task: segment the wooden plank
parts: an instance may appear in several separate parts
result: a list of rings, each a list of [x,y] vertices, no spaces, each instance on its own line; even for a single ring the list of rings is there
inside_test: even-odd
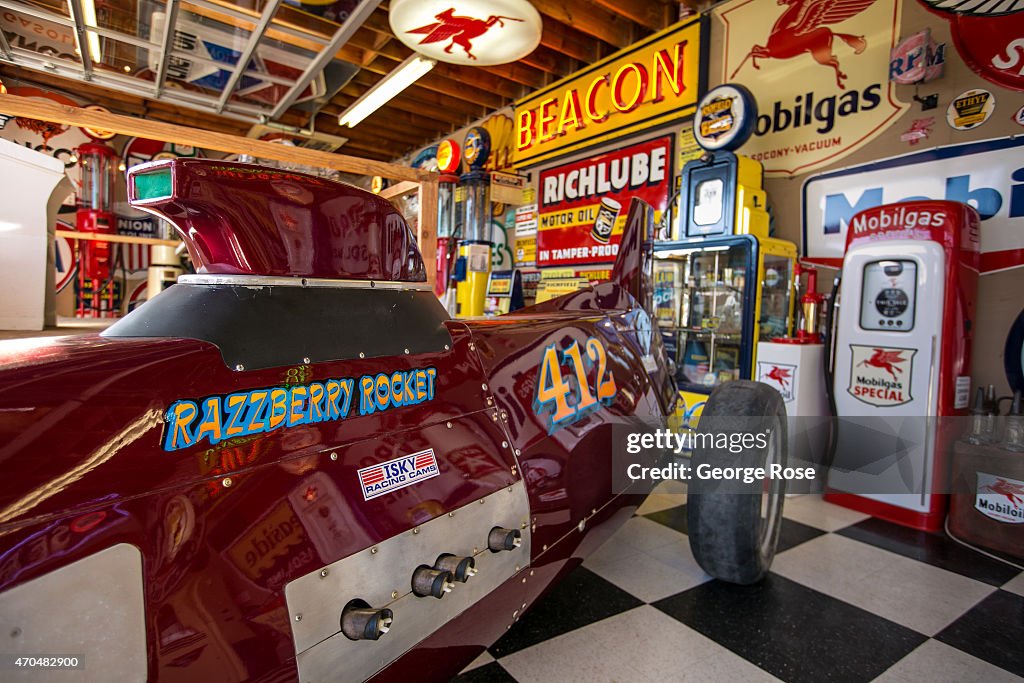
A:
[[[418,206],[417,239],[426,269],[428,283],[433,287],[436,279],[436,257],[439,183],[435,174],[432,179],[421,183]]]
[[[42,101],[7,94],[0,96],[0,111],[11,116],[19,116],[71,125],[102,129],[126,135],[137,136],[230,153],[247,154],[257,157],[332,169],[362,175],[378,175],[395,180],[426,181],[437,175],[422,170],[340,154],[328,153],[181,126]]]
[[[586,0],[573,2],[565,0],[533,0],[532,4],[540,13],[614,46],[620,49],[629,45],[636,39],[635,26],[632,22],[624,19]],[[545,21],[545,31],[549,27]]]
[[[645,0],[593,0],[594,3],[615,14],[625,18],[655,32],[667,27],[671,22],[670,9],[674,14],[678,13],[676,5],[665,2]]]
[[[390,200],[415,192],[419,190],[419,184],[408,181],[404,181],[382,190],[379,194],[380,197]]]
[[[102,234],[82,232],[71,230],[57,229],[54,233],[58,236],[76,240],[96,241],[150,245],[176,247],[181,243],[177,240],[165,240],[161,239],[113,234]]]

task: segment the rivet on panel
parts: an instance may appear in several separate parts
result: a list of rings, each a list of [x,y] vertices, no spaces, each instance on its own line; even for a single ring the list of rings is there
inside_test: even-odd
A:
[[[516,565],[514,571],[514,572],[518,573],[521,569],[522,568],[518,565]]]
[[[527,578],[525,577],[523,577],[521,582],[524,584],[527,582]]]
[[[420,533],[420,531],[418,528],[414,528],[412,531],[413,534],[416,535]]]
[[[236,364],[235,369],[237,371],[244,371],[245,367],[243,364]]]
[[[473,351],[474,349],[475,351],[475,345],[474,343],[470,343],[469,346],[469,350]]]
[[[450,518],[454,517],[454,512],[449,512],[448,515]]]
[[[489,390],[488,389],[488,385],[486,384],[482,384],[482,389],[485,391]]]
[[[535,570],[530,570],[529,575],[532,576],[533,576],[535,572],[533,571]]]
[[[526,522],[522,522],[521,525],[521,530],[525,530],[527,528],[527,524]]]
[[[477,501],[481,504],[484,504],[486,500],[485,498],[482,498]]]
[[[510,487],[512,486],[508,487],[507,491],[510,493],[512,492],[512,487]]]
[[[585,529],[586,523],[586,521],[587,520],[583,519],[579,522],[578,526],[578,530],[582,533]]]
[[[508,443],[507,441],[503,441],[502,444],[502,448],[506,448],[508,447]]]
[[[513,618],[514,618],[518,617],[519,613],[519,610],[515,610],[513,614]]]
[[[527,603],[523,602],[525,603],[522,603],[520,610],[525,610]],[[532,575],[532,570],[531,573]]]
[[[221,483],[223,487],[227,488],[232,486],[233,482],[231,478],[224,478]]]
[[[407,356],[410,352],[410,351],[407,347],[405,350],[404,348],[404,352]]]
[[[506,626],[506,630],[510,630],[511,626],[511,624]]]
[[[333,461],[337,461],[338,460],[338,456],[337,452],[332,452],[330,455],[330,459]]]
[[[521,450],[519,449],[515,449],[515,455],[517,456],[521,456]]]
[[[447,343],[446,345],[445,343],[444,348],[446,351],[450,350],[450,347]]]
[[[447,422],[446,425],[447,428],[449,429],[453,428],[453,424],[451,422]]]
[[[391,593],[391,598],[393,599],[397,599],[399,594],[400,593],[396,590],[393,590]]]
[[[300,622],[302,619],[302,614],[296,614],[294,618],[294,619],[296,622]]]
[[[324,578],[328,576],[330,572],[329,573],[329,569],[325,568],[321,570],[320,574],[321,578]]]
[[[373,547],[370,549],[370,553],[372,554],[376,554],[378,553],[378,549],[377,547]]]
[[[511,469],[511,473],[514,477],[517,473],[517,469],[516,466],[513,466]]]
[[[311,362],[311,361],[310,357],[304,357],[303,359],[303,363],[306,364],[310,364]]]
[[[542,548],[543,551],[547,551],[548,549],[548,545],[544,544]]]
[[[359,358],[365,358],[365,354],[364,352],[360,352],[359,354]]]

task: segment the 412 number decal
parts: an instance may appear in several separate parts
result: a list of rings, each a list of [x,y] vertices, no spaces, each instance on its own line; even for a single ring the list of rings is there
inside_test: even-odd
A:
[[[598,409],[602,405],[611,404],[617,392],[614,377],[607,367],[607,354],[603,341],[591,336],[582,347],[575,341],[559,353],[553,344],[545,348],[541,362],[534,406],[535,413],[539,415],[550,413],[549,432],[573,423]],[[595,383],[591,385],[589,374],[595,375]],[[563,376],[563,366],[570,370]],[[596,365],[596,373],[590,372]]]

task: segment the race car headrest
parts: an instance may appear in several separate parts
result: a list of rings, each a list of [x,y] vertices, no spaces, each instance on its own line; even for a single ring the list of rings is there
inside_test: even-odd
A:
[[[128,170],[129,204],[166,220],[177,228],[199,273],[415,282],[426,282],[426,271],[414,237],[403,217],[388,201],[353,186],[305,174],[247,164],[201,159],[174,159],[141,164]]]

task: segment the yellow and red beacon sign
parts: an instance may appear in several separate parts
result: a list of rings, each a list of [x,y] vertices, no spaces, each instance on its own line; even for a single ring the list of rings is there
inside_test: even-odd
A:
[[[693,18],[670,27],[585,69],[515,103],[515,141],[514,164],[517,168],[534,164],[614,138],[621,137],[690,115],[706,85],[706,52],[709,26],[706,18]]]

